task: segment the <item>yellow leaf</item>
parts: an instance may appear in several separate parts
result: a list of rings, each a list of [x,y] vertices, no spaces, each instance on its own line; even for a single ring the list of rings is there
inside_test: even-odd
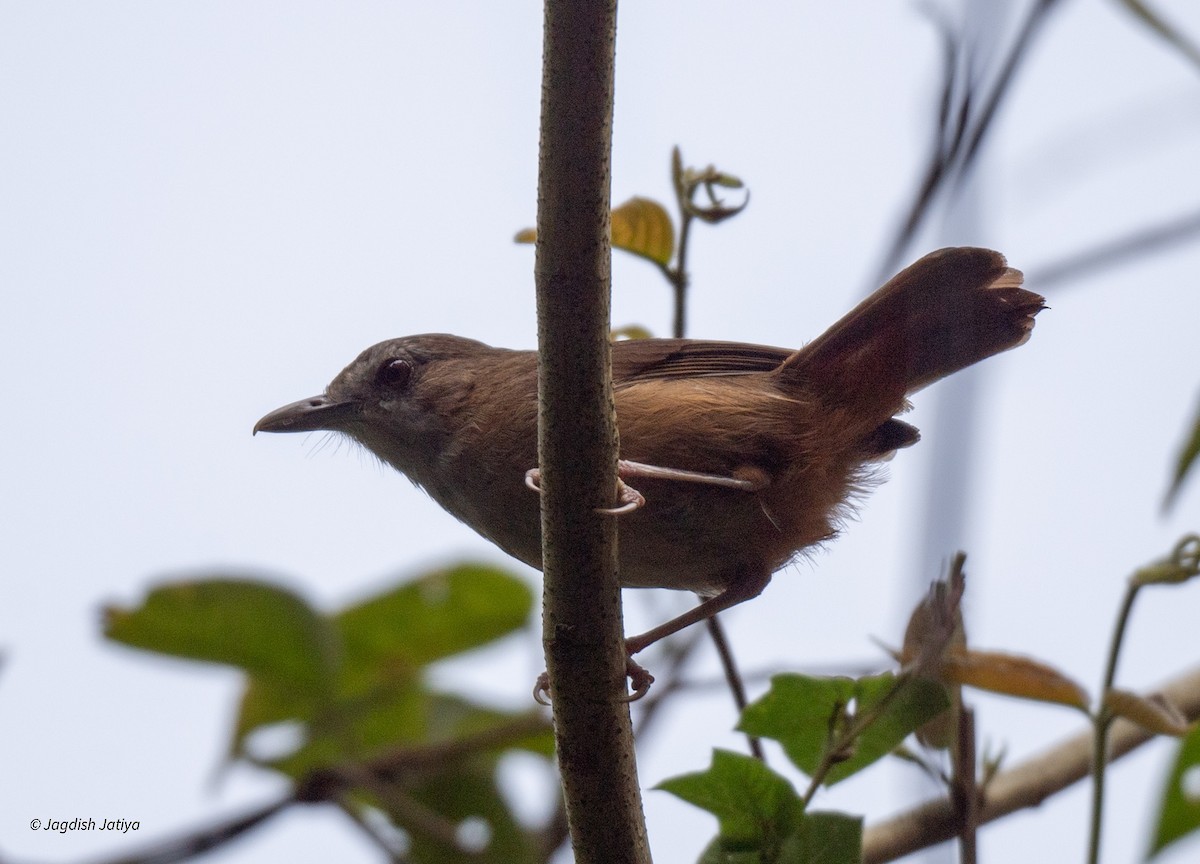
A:
[[[650,330],[640,325],[626,325],[610,331],[610,341],[649,339],[654,337]]]
[[[670,216],[663,207],[656,202],[645,198],[635,197],[611,211],[611,240],[613,247],[644,257],[663,266],[669,265],[674,251],[674,228]],[[525,228],[515,233],[514,242],[521,244],[535,244],[537,239],[536,228]]]
[[[1113,714],[1126,718],[1152,733],[1181,737],[1191,732],[1191,726],[1177,708],[1160,696],[1143,697],[1128,691],[1113,689],[1106,694],[1104,704]]]
[[[674,228],[670,216],[661,205],[650,199],[634,197],[613,210],[611,216],[612,225],[611,234],[613,246],[646,258],[663,266],[669,265],[674,252]]]
[[[1082,687],[1052,667],[1030,658],[998,652],[967,650],[953,652],[945,658],[942,673],[944,681],[1017,697],[1072,706],[1086,711],[1088,707],[1088,695]]]

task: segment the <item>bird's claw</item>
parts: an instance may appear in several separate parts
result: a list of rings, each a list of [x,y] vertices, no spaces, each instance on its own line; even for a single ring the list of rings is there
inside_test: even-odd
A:
[[[550,691],[548,671],[543,671],[536,680],[532,691],[535,702],[541,705],[549,707],[551,704],[549,697]]]
[[[646,501],[642,494],[624,482],[624,478],[636,477],[711,485],[747,492],[757,492],[770,484],[770,478],[762,470],[752,466],[745,466],[734,471],[731,476],[671,468],[626,460],[618,460],[618,503],[614,507],[596,508],[596,512],[607,515],[623,515],[634,511],[645,505]],[[540,494],[540,469],[532,468],[525,473],[525,486]]]
[[[597,508],[595,512],[608,515],[620,515],[634,511],[645,505],[645,498],[638,490],[628,485],[622,480],[618,479],[618,505],[611,508]]]
[[[618,478],[618,502],[616,506],[609,508],[596,508],[595,512],[606,515],[622,515],[638,509],[646,504],[644,496],[634,488],[629,486],[622,480]],[[540,469],[532,468],[525,473],[525,486],[541,495],[540,480]]]
[[[629,702],[637,701],[644,697],[649,690],[655,679],[651,673],[632,659],[632,657],[626,656],[626,676],[629,680],[632,692],[626,694],[622,701]]]
[[[536,468],[530,468],[525,474],[525,485],[531,490],[541,495],[540,480],[540,469]]]
[[[627,703],[637,701],[644,697],[655,680],[653,675],[627,655],[625,672],[630,684],[632,691],[618,698],[623,702]],[[536,702],[544,706],[550,706],[550,685],[548,672],[542,672],[536,680],[533,690],[533,697]]]

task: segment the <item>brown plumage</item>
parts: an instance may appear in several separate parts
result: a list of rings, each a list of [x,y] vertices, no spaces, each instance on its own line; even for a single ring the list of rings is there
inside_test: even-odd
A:
[[[625,481],[645,495],[645,506],[620,518],[620,573],[624,586],[688,589],[708,598],[696,609],[626,642],[630,654],[681,628],[761,592],[772,574],[802,550],[832,536],[848,499],[870,475],[870,464],[918,440],[917,430],[894,417],[907,408],[907,395],[953,372],[1027,340],[1044,299],[1020,287],[1021,277],[996,251],[954,247],[930,254],[900,273],[806,347],[796,351],[738,343],[691,340],[637,340],[613,344],[612,365],[621,449]],[[327,429],[349,435],[429,492],[443,507],[515,557],[537,568],[541,563],[539,501],[524,485],[526,471],[536,466],[537,368],[535,352],[500,349],[455,336],[434,334],[394,339],[368,348],[334,380],[323,395],[288,405],[262,418],[254,430],[279,432]],[[684,475],[662,477],[639,466],[695,472],[718,481],[739,480],[744,488],[716,485]]]

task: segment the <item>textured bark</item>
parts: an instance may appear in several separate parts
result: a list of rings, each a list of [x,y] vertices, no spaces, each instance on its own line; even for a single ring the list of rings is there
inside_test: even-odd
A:
[[[609,363],[610,250],[609,245],[610,167],[616,0],[546,0],[538,200],[536,274],[539,327],[539,457],[541,472],[544,573],[544,639],[562,781],[576,862],[649,862],[625,688],[625,661],[616,552],[616,518],[594,512],[615,503],[617,436]]]

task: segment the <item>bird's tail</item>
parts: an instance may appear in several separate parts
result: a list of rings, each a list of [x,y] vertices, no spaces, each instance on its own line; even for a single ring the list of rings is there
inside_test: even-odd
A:
[[[1035,315],[1044,308],[1044,298],[1021,287],[1022,272],[1009,267],[1001,253],[979,248],[947,248],[931,253],[902,271],[808,345],[793,354],[780,369],[782,376],[796,375],[826,399],[838,405],[868,413],[879,423],[901,410],[907,395],[960,369],[1025,342],[1031,334]]]

